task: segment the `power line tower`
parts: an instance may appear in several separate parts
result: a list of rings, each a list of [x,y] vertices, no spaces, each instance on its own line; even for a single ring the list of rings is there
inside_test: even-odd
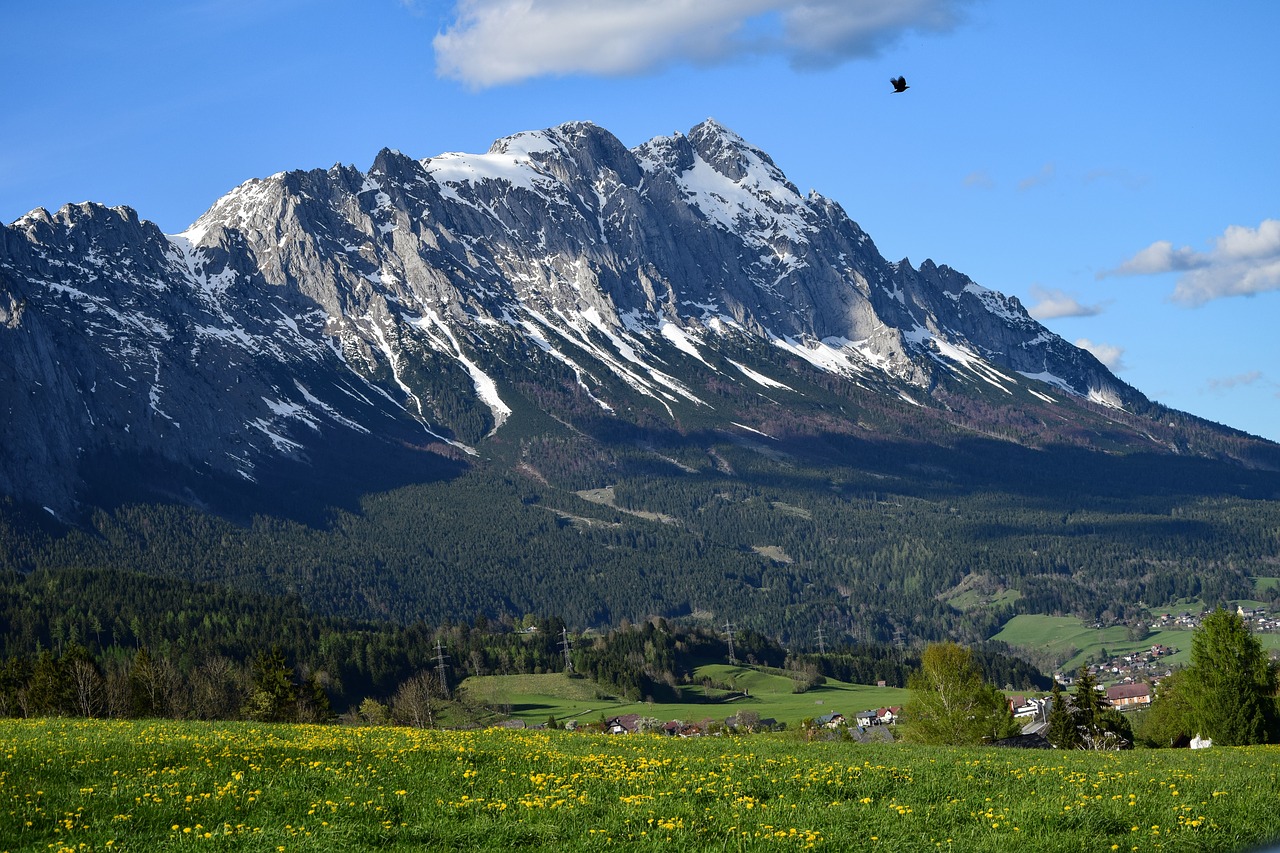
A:
[[[728,651],[728,658],[730,665],[737,665],[734,649],[733,628],[731,622],[726,621],[725,625],[725,629],[727,637]]]
[[[825,645],[825,641],[822,627],[820,623],[817,629],[817,639],[820,655],[826,655]]]
[[[565,665],[565,671],[567,675],[573,672],[573,666],[570,653],[571,647],[571,643],[567,634],[567,627],[562,627],[562,637],[560,643],[563,653]]]
[[[895,627],[894,634],[894,646],[900,651],[904,650],[906,645],[905,639],[905,635],[901,627]]]
[[[445,662],[446,656],[443,651],[441,640],[437,636],[436,643],[436,669],[440,686],[446,698],[450,696],[447,678],[447,672]]]

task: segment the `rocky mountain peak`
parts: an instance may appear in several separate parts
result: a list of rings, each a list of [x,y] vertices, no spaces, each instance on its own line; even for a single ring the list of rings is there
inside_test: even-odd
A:
[[[941,264],[888,263],[840,206],[814,193],[803,197],[770,157],[712,119],[690,130],[627,149],[611,132],[585,121],[500,138],[483,154],[448,153],[419,160],[384,148],[369,167],[287,172],[245,182],[220,199],[185,232],[167,238],[132,210],[87,204],[31,213],[0,231],[0,390],[14,407],[0,438],[16,449],[0,476],[5,492],[65,508],[82,487],[77,470],[105,454],[152,454],[177,468],[256,483],[272,459],[307,464],[326,448],[411,447],[470,459],[539,410],[574,431],[602,422],[679,426],[690,415],[740,424],[763,393],[797,408],[828,405],[802,389],[833,385],[952,412],[958,394],[1019,406],[1100,405],[1140,412],[1151,405],[1091,356],[1040,326],[1018,303]],[[42,479],[41,466],[56,458],[62,475]],[[31,428],[49,417],[65,425],[54,433]]]
[[[751,176],[759,180],[759,173],[763,171],[770,180],[785,184],[795,192],[771,158],[763,151],[750,145],[740,136],[712,119],[707,119],[689,131],[689,140],[700,156],[719,172],[734,181],[740,181]]]

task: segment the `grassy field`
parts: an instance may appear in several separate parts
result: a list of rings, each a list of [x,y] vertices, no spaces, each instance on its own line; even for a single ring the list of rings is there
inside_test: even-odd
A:
[[[706,664],[695,671],[696,683],[705,678],[749,694],[725,702],[725,690],[705,690],[700,684],[682,689],[686,702],[654,704],[625,702],[599,694],[595,684],[584,679],[571,679],[561,673],[538,675],[486,676],[469,678],[462,685],[473,697],[490,705],[510,708],[510,715],[530,723],[544,723],[551,715],[561,721],[575,719],[582,723],[597,722],[600,717],[636,713],[665,721],[679,719],[692,723],[710,717],[721,721],[743,709],[795,726],[805,719],[836,711],[848,717],[861,710],[905,704],[909,692],[902,689],[849,684],[832,680],[801,694],[793,693],[792,679],[746,667]]]
[[[1177,653],[1165,659],[1168,664],[1174,666],[1189,664],[1193,631],[1177,630],[1155,631],[1141,641],[1128,640],[1125,626],[1115,626],[1098,629],[1087,627],[1077,618],[1036,615],[1020,615],[1012,618],[993,639],[1005,642],[1016,648],[1049,651],[1067,661],[1061,666],[1065,672],[1072,672],[1103,649],[1113,654],[1123,654],[1147,648],[1157,643],[1178,649]],[[1280,649],[1280,634],[1256,634],[1265,649]]]
[[[805,849],[911,851],[1242,851],[1280,836],[1280,748],[1088,753],[811,743],[786,735],[696,739],[489,730],[473,732],[241,724],[3,720],[0,731],[0,851],[329,851],[474,849],[571,850],[752,850]]]

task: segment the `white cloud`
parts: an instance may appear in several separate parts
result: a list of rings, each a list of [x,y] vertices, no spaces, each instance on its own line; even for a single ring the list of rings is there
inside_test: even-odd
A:
[[[1033,297],[1038,301],[1028,309],[1028,313],[1037,320],[1043,320],[1067,317],[1078,317],[1095,316],[1101,313],[1103,309],[1102,305],[1085,305],[1069,294],[1057,289],[1048,289],[1033,285],[1030,290]]]
[[[1217,239],[1216,253],[1224,257],[1243,260],[1256,259],[1273,259],[1280,255],[1280,220],[1269,219],[1263,221],[1256,230],[1234,225],[1227,227],[1222,237]]]
[[[1157,241],[1113,269],[1099,275],[1134,275],[1183,272],[1170,299],[1189,305],[1199,305],[1218,298],[1256,294],[1280,289],[1280,219],[1266,219],[1256,229],[1234,225],[1230,226],[1215,241],[1214,248],[1208,252],[1197,252],[1189,247],[1175,248],[1170,241]]]
[[[853,58],[872,56],[910,30],[944,32],[957,25],[964,0],[805,0],[509,0],[457,0],[451,25],[434,38],[438,74],[481,88],[540,76],[578,74],[617,75],[639,74],[681,61],[707,64],[723,62],[745,55],[784,55],[797,67],[828,67]]]
[[[989,189],[994,188],[995,182],[988,172],[984,170],[976,170],[966,176],[963,181],[964,186],[983,189]]]
[[[1205,264],[1204,257],[1187,246],[1176,250],[1170,241],[1157,241],[1134,255],[1114,270],[1108,271],[1102,275],[1138,275],[1190,270]]]
[[[1090,352],[1109,369],[1115,372],[1119,372],[1126,369],[1123,359],[1124,349],[1114,345],[1103,343],[1096,343],[1086,338],[1076,340],[1075,345]]]
[[[1174,301],[1192,305],[1199,305],[1215,299],[1233,296],[1249,296],[1268,291],[1280,290],[1280,256],[1267,262],[1257,263],[1242,261],[1214,264],[1189,273],[1179,280],[1171,297]]]

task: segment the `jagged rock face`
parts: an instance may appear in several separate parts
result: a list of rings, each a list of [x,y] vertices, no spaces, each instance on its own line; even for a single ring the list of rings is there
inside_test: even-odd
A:
[[[568,382],[609,417],[625,417],[623,395],[638,395],[671,417],[680,404],[713,409],[686,376],[688,370],[723,372],[736,381],[785,388],[788,379],[744,362],[752,347],[782,347],[813,370],[880,380],[922,403],[941,376],[1009,390],[1015,385],[1124,407],[1146,402],[1093,358],[1035,323],[1018,304],[945,267],[888,262],[839,206],[815,193],[803,197],[768,156],[711,120],[629,150],[604,129],[582,122],[501,139],[484,155],[446,154],[418,161],[384,149],[367,173],[345,166],[252,179],[223,197],[184,233],[167,237],[131,210],[87,204],[35,211],[0,231],[0,385],[5,413],[0,491],[62,511],[75,501],[80,465],[94,454],[121,453],[253,480],[265,458],[305,458],[316,443],[358,436],[469,452],[504,426],[512,410],[505,397],[514,383]]]

